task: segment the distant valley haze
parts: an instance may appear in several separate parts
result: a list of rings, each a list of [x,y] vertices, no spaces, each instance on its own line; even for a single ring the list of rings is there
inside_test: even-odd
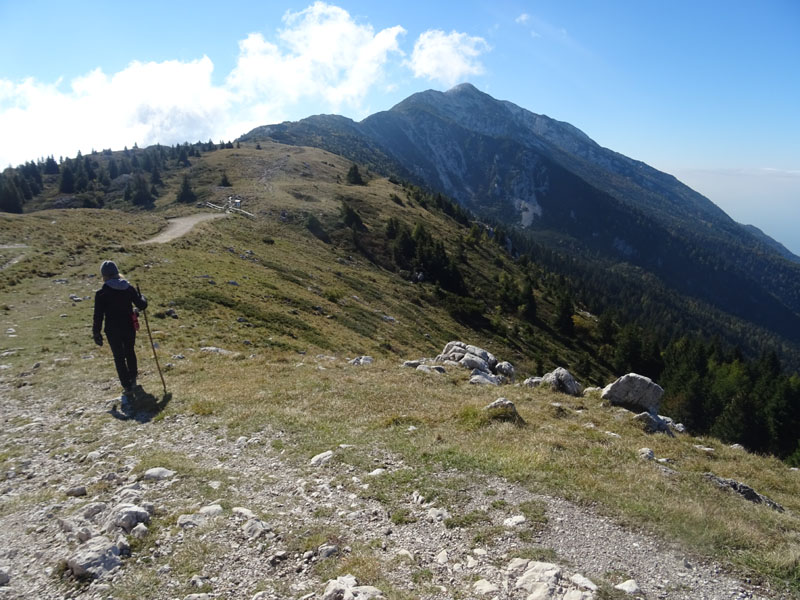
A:
[[[796,109],[800,79],[793,76],[800,53],[800,4],[775,0],[754,5],[713,0],[707,2],[570,4],[555,1],[430,3],[312,2],[212,2],[138,3],[136,11],[94,2],[66,4],[45,0],[34,4],[0,2],[0,166],[12,166],[51,155],[57,159],[95,150],[202,140],[232,140],[260,125],[299,120],[314,114],[340,114],[359,121],[425,89],[446,90],[466,80],[491,96],[574,125],[600,145],[671,174],[710,199],[738,222],[753,225],[800,255],[800,114]]]

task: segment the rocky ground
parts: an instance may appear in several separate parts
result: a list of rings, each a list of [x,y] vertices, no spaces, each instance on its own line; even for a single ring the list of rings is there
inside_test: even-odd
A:
[[[408,598],[555,598],[571,600],[615,597],[711,600],[776,597],[706,561],[695,559],[657,539],[623,528],[588,509],[558,498],[538,495],[506,481],[453,472],[440,473],[431,486],[456,486],[465,502],[462,515],[452,515],[419,492],[399,500],[404,509],[391,513],[367,492],[382,478],[405,468],[401,461],[366,448],[333,448],[309,461],[289,457],[282,431],[265,430],[251,437],[230,440],[196,416],[176,415],[158,418],[143,410],[122,410],[117,400],[71,405],[44,396],[20,402],[4,400],[0,446],[9,466],[0,476],[0,598],[248,598],[368,598],[385,596]],[[337,574],[345,564],[375,574],[374,580],[361,582]],[[165,457],[173,468],[137,468],[142,456]],[[347,452],[361,452],[371,457],[372,470],[347,463]],[[468,516],[488,513],[492,522],[471,528]],[[542,507],[539,517],[514,510],[521,506]]]

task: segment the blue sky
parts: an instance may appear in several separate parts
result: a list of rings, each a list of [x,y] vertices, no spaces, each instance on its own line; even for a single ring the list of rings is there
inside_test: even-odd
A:
[[[332,112],[358,119],[390,107],[416,91],[447,88],[466,80],[493,96],[577,126],[602,145],[673,174],[714,201],[738,221],[755,224],[800,255],[800,3],[795,0],[754,2],[732,1],[487,1],[378,3],[373,1],[310,2],[185,1],[120,3],[0,0],[0,166],[15,164],[47,155],[68,156],[94,149],[201,139],[231,139],[257,125]]]

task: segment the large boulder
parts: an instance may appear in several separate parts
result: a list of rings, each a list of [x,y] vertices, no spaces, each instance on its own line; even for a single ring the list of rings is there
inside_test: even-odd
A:
[[[581,396],[582,392],[582,387],[567,370],[562,367],[558,367],[553,371],[547,374],[542,377],[541,385],[547,385],[556,391],[573,396]]]
[[[647,377],[633,373],[630,373],[621,377],[604,388],[601,395],[602,400],[608,400],[611,404],[646,411],[657,416],[664,390],[657,384]]]

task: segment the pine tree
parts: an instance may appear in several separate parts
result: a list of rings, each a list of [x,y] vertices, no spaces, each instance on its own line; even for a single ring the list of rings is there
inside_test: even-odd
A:
[[[61,177],[59,187],[59,191],[63,193],[73,193],[75,190],[75,179],[73,171],[69,164],[65,164],[61,172]]]
[[[231,187],[232,185],[229,180],[225,171],[223,171],[223,172],[219,186],[224,187]]]
[[[555,325],[558,331],[565,335],[571,336],[574,335],[574,324],[572,318],[574,309],[572,300],[567,294],[563,294],[558,301],[556,313]]]
[[[134,205],[141,206],[151,206],[154,202],[154,198],[150,192],[150,189],[147,181],[145,177],[142,173],[137,173],[134,178],[132,201]]]
[[[59,174],[59,167],[52,155],[47,157],[44,164],[44,174]]]
[[[12,213],[22,213],[23,198],[21,193],[14,183],[11,177],[0,174],[0,211]]]
[[[176,198],[177,201],[183,203],[191,203],[197,201],[197,196],[191,188],[189,181],[188,175],[184,175],[182,183],[181,188]]]
[[[163,183],[161,178],[160,171],[157,164],[153,164],[150,181],[154,185],[162,185]]]
[[[364,185],[364,182],[359,172],[357,165],[353,164],[350,168],[347,174],[347,182],[353,185]]]

